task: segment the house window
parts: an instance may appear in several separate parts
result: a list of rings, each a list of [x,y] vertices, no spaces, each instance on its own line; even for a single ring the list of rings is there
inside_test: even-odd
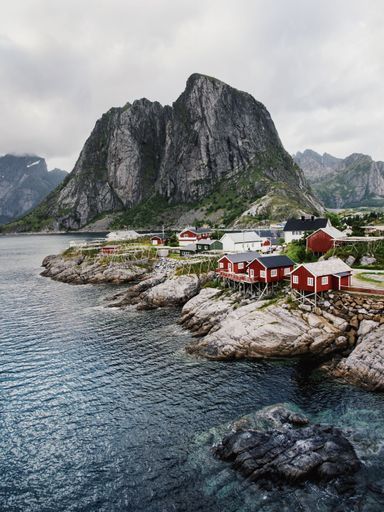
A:
[[[323,278],[322,276],[321,283],[323,285],[328,285],[328,276],[324,276]]]
[[[299,277],[296,275],[294,275],[293,278],[293,284],[298,284],[299,282]]]
[[[271,272],[271,277],[276,277],[277,275],[277,269],[272,269]]]
[[[221,262],[220,261],[219,268],[224,268],[224,264],[225,263]]]
[[[307,280],[307,285],[309,286],[313,286],[314,284],[314,279],[312,277],[308,277]]]
[[[290,267],[285,267],[284,270],[284,275],[288,275],[290,272]]]
[[[266,277],[266,273],[265,270],[261,270],[260,272],[260,276],[261,278],[265,278]]]
[[[244,263],[240,263],[239,262],[238,267],[239,270],[244,268]]]

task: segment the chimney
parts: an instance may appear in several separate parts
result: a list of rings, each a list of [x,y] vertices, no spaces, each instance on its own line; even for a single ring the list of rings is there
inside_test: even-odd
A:
[[[315,216],[313,214],[311,217],[312,222],[313,221],[315,220]]]
[[[305,221],[303,220],[305,220],[305,216],[303,214],[301,217],[301,220]]]

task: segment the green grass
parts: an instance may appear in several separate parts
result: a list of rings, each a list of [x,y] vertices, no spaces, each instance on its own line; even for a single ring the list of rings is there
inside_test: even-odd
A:
[[[296,263],[312,262],[317,260],[313,253],[306,250],[305,240],[299,240],[297,241],[293,241],[284,248],[283,253],[290,258]]]

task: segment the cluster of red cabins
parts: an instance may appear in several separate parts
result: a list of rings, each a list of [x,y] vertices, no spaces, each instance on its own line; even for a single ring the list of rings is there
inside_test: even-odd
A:
[[[219,265],[217,272],[220,276],[231,281],[250,284],[261,283],[267,284],[290,279],[292,289],[305,293],[318,293],[333,290],[338,290],[350,286],[352,272],[351,268],[338,258],[311,263],[300,264],[294,269],[294,262],[288,257],[284,255],[264,255],[251,251],[243,253],[226,254],[217,261]]]

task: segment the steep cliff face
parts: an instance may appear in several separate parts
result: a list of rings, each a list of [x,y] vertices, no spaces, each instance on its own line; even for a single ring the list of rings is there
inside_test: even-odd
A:
[[[335,208],[365,206],[384,206],[384,162],[374,162],[370,156],[356,153],[351,155],[344,159],[339,159],[327,154],[320,155],[311,150],[307,150],[302,153],[297,153],[294,157],[295,161],[303,170],[314,191],[327,207]],[[323,180],[326,175],[327,179]]]
[[[162,213],[168,211],[168,221],[176,221],[181,211],[197,209],[209,216],[220,210],[222,216],[228,208],[241,213],[254,202],[269,194],[273,200],[260,207],[261,215],[274,215],[274,198],[288,202],[299,211],[318,213],[322,206],[314,197],[301,171],[284,150],[270,115],[264,106],[248,94],[237,90],[216,79],[195,73],[188,80],[185,90],[172,106],[162,106],[158,103],[142,99],[120,108],[113,108],[101,117],[87,141],[69,178],[56,194],[35,215],[50,218],[53,227],[77,229],[104,212],[128,212],[128,217],[148,203],[147,224],[155,225],[159,222],[158,209],[161,203]]]
[[[21,216],[34,207],[43,199],[58,185],[63,181],[67,173],[58,169],[48,172],[46,163],[44,159],[40,157],[32,155],[22,156],[6,155],[0,158],[0,224],[4,223]]]

